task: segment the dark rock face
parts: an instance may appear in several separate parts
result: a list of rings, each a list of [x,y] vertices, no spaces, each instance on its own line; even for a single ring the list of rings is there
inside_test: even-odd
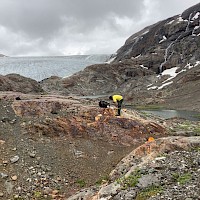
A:
[[[49,92],[55,91],[56,93],[63,94],[88,95],[92,95],[105,94],[110,93],[127,84],[129,80],[133,80],[138,77],[145,77],[154,73],[150,70],[139,67],[132,66],[127,64],[116,63],[118,64],[99,64],[86,67],[86,69],[67,78],[61,79],[62,78],[43,80],[41,83],[43,89]]]
[[[140,64],[146,67],[151,68],[158,73],[160,69],[158,68],[162,65],[163,69],[170,68],[176,66],[181,66],[187,63],[195,60],[199,60],[199,37],[198,35],[200,31],[199,25],[199,21],[200,17],[198,11],[200,6],[198,3],[197,5],[185,11],[181,16],[179,15],[169,18],[151,26],[147,27],[141,31],[135,34],[128,38],[124,45],[117,52],[114,62],[126,62],[127,59],[132,61],[133,64]]]
[[[181,17],[184,19],[189,19],[190,14],[192,13],[196,13],[200,11],[200,3],[197,4],[189,8],[182,13]]]
[[[38,93],[43,92],[43,90],[37,82],[38,81],[33,80],[29,78],[24,77],[17,74],[9,74],[5,76],[0,75],[0,91],[12,91],[26,93]]]

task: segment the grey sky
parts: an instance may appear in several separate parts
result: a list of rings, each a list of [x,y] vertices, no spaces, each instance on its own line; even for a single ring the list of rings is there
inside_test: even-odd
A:
[[[195,0],[0,0],[0,53],[11,56],[45,56],[56,55],[113,53],[123,45],[126,39],[134,33],[149,25],[177,14],[181,14],[186,9],[200,1]]]

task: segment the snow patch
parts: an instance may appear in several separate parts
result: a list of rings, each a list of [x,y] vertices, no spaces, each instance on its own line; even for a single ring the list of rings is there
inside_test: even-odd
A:
[[[161,43],[167,40],[166,36],[163,36],[163,39],[158,42]]]
[[[143,65],[140,65],[141,68],[148,69],[148,68]]]
[[[177,73],[176,70],[177,72],[178,67],[174,67],[170,69],[164,70],[162,73],[162,75],[168,75],[170,76],[167,80],[163,81],[161,86],[159,87],[155,86],[151,86],[154,84],[151,84],[147,86],[147,90],[154,89],[154,90],[157,89],[159,90],[173,83],[173,81],[170,81],[173,79],[179,74],[183,72],[186,72],[188,70],[192,69],[192,68],[200,65],[200,61],[195,61],[197,62],[193,65],[190,63],[187,64],[181,71]],[[161,76],[159,75],[156,77],[160,78]]]
[[[140,35],[144,35],[148,33],[150,31],[148,30],[146,31]]]
[[[170,75],[171,77],[175,77],[177,75],[176,70],[179,68],[177,67],[172,67],[174,68],[164,70],[162,73],[162,75]]]
[[[134,57],[136,59],[140,57],[141,55],[140,53],[138,56]]]
[[[157,86],[153,86],[149,88],[146,89],[149,90],[153,89],[153,90],[157,89]]]
[[[166,24],[169,25],[173,23],[174,21],[175,20],[172,20]]]
[[[116,57],[114,57],[112,58],[105,63],[109,64],[113,61],[114,61]]]
[[[200,14],[198,11],[192,19],[193,20],[198,19],[198,18]]]
[[[165,87],[166,86],[167,86],[173,83],[173,81],[166,83],[162,85],[159,87],[158,86],[158,90],[159,90]]]
[[[182,17],[180,16],[176,19],[178,20],[177,23],[182,22],[184,21]],[[188,20],[187,19],[187,21],[188,21]]]
[[[195,67],[200,64],[200,61],[196,61],[195,65],[193,66]]]

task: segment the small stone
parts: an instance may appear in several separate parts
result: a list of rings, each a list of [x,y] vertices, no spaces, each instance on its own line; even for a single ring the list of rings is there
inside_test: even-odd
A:
[[[7,178],[8,176],[8,175],[4,173],[0,173],[2,179],[3,178]]]
[[[40,172],[38,172],[38,176],[41,176],[43,174]]]
[[[14,195],[14,199],[19,199],[19,195]]]
[[[5,185],[6,190],[8,194],[11,194],[13,190],[14,185],[12,183],[8,181],[6,181],[4,185]]]
[[[6,141],[0,140],[0,145],[3,145],[5,142]]]
[[[52,193],[52,195],[56,195],[60,192],[57,190],[53,190]]]
[[[19,156],[14,156],[14,157],[10,159],[11,163],[15,163],[19,160]]]
[[[44,190],[44,194],[48,195],[49,194],[52,192],[52,189],[48,187],[47,186]]]
[[[4,195],[4,193],[0,192],[0,197],[3,197]]]
[[[56,197],[58,196],[53,194],[50,196],[54,199],[58,198]]]
[[[35,158],[36,154],[32,152],[30,154],[29,152],[29,156],[32,158]]]
[[[20,186],[15,189],[19,192],[23,191],[22,190],[22,188]]]
[[[4,165],[7,165],[8,163],[7,159],[6,161],[5,159],[3,162]]]
[[[159,157],[155,158],[156,161],[163,160],[167,158],[165,157]]]
[[[59,181],[63,180],[61,178],[61,177],[58,176],[57,179]]]
[[[10,178],[14,181],[16,181],[18,177],[15,175]]]

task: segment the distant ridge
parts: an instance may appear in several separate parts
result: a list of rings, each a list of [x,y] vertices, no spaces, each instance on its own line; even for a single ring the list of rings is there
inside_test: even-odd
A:
[[[0,57],[8,57],[2,54],[0,54]]]

